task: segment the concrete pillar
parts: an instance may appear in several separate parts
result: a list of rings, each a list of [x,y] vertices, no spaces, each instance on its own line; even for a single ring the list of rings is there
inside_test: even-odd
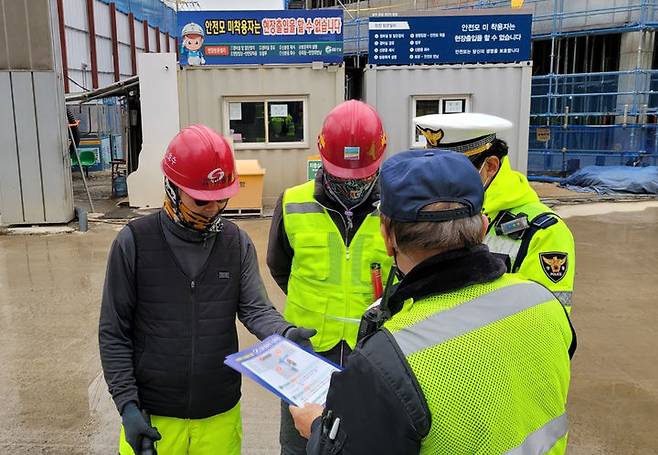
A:
[[[630,71],[638,69],[651,69],[653,55],[655,32],[649,30],[623,33],[621,38],[619,71]],[[623,112],[626,108],[629,113],[634,112],[641,112],[649,99],[647,93],[650,89],[650,75],[637,72],[632,74],[620,75],[618,86],[618,92],[633,92],[627,95],[618,95],[617,100],[617,112]],[[617,123],[624,123],[624,116],[617,117]],[[629,123],[637,121],[635,117],[630,118],[626,119]]]

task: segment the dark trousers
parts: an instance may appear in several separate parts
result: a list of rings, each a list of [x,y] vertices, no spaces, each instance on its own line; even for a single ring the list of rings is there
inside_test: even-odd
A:
[[[281,455],[306,455],[306,448],[307,440],[301,436],[294,426],[294,422],[288,408],[289,404],[281,400],[280,440],[281,450]],[[342,341],[328,351],[318,353],[327,359],[341,366],[344,364],[344,361],[351,351],[350,346],[344,341]]]

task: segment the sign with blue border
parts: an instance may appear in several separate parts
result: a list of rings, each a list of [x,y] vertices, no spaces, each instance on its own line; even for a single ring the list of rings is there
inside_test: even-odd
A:
[[[321,10],[275,10],[253,11],[184,11],[178,13],[178,33],[180,49],[180,64],[193,66],[200,65],[252,64],[276,64],[307,63],[318,61],[329,63],[341,63],[343,59],[343,9],[323,9]]]
[[[407,16],[370,17],[369,22],[369,63],[376,65],[445,64],[474,63],[503,63],[530,60],[532,14],[496,14],[488,15]]]

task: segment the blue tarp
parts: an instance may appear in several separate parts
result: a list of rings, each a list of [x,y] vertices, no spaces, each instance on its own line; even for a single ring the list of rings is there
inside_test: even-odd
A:
[[[173,36],[176,32],[176,14],[174,10],[166,5],[160,0],[100,0],[106,3],[115,3],[118,11],[126,14],[133,13],[136,19],[141,21],[146,19],[151,26],[160,28],[163,33],[168,32]]]
[[[571,190],[585,192],[595,192],[603,194],[618,193],[653,194],[658,194],[658,166],[639,167],[617,166],[588,166],[577,171],[568,177],[565,181],[563,186]]]

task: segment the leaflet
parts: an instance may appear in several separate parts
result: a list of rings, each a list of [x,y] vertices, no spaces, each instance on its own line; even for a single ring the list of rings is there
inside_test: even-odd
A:
[[[239,372],[251,378],[289,403],[298,406],[302,406],[307,403],[325,404],[332,374],[342,369],[316,354],[279,335],[275,334],[247,349],[226,357],[225,364]]]

